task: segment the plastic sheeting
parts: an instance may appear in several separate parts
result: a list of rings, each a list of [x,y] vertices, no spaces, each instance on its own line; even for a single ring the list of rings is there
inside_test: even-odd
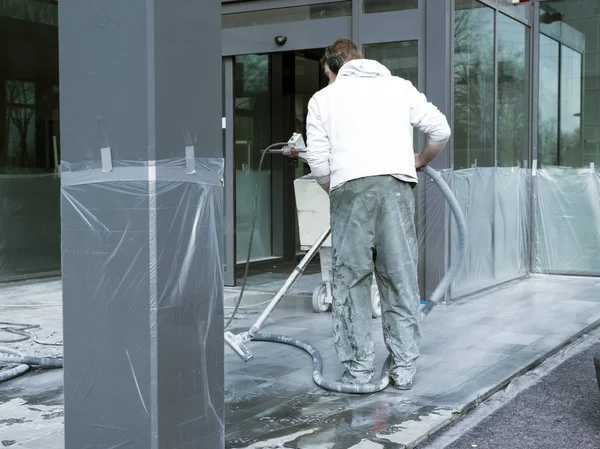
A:
[[[0,174],[0,281],[10,280],[47,273],[59,273],[61,261],[60,246],[60,178],[55,174],[27,174]]]
[[[465,214],[469,227],[469,247],[460,275],[454,280],[450,297],[456,299],[510,281],[526,277],[531,273],[564,274],[600,276],[600,174],[593,168],[577,169],[561,167],[549,167],[534,171],[517,167],[499,168],[484,168],[476,167],[459,171],[443,170],[443,176],[452,188]],[[451,219],[451,258],[457,243],[457,234],[455,224]]]
[[[452,187],[466,215],[469,225],[469,250],[460,275],[454,282],[451,297],[456,298],[508,281],[526,276],[531,272],[540,273],[600,275],[600,176],[597,170],[549,167],[535,171],[537,176],[532,176],[532,170],[515,167],[503,168],[477,167],[458,171],[442,170],[443,176]],[[60,242],[59,179],[56,174],[41,175],[0,175],[0,280],[38,273],[59,271],[60,267]],[[119,162],[108,176],[115,180],[134,172],[123,169],[148,170],[137,163]],[[89,170],[86,175],[74,174],[71,182],[78,182],[75,177],[102,173],[101,163],[62,167],[64,172]],[[185,171],[177,169],[184,161],[167,161],[158,170],[175,170],[179,180],[187,181]],[[449,215],[451,234],[451,248],[456,246],[456,230],[452,219]],[[426,213],[422,203],[418,214]],[[444,207],[441,199],[434,207]],[[436,237],[427,235],[430,242]],[[425,239],[421,237],[421,245],[425,245]],[[425,260],[425,273],[429,264]],[[198,162],[200,171],[203,163]]]
[[[550,167],[537,171],[535,208],[537,229],[534,246],[536,250],[532,271],[542,273],[586,275],[600,276],[600,175],[593,167],[578,169],[559,167]]]
[[[222,242],[223,214],[222,159],[195,159],[191,158],[152,162],[112,161],[112,169],[96,161],[62,165],[62,233],[65,373],[65,414],[66,438],[72,447],[125,447],[140,448],[163,447],[220,447],[223,431],[224,328]],[[80,347],[81,336],[91,340]],[[81,406],[86,403],[96,404],[93,408]]]
[[[531,170],[521,169],[517,167],[503,168],[494,167],[486,168],[475,168],[455,171],[445,170],[443,175],[452,188],[465,214],[469,228],[469,246],[461,272],[452,285],[452,298],[464,296],[510,280],[526,277],[530,272],[530,220]],[[455,248],[458,242],[456,225],[451,220],[451,248]]]

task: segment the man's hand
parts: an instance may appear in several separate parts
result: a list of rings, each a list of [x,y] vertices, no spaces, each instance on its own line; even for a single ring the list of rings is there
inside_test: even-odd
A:
[[[415,154],[415,169],[420,170],[431,163],[443,150],[445,147],[446,143],[431,143],[428,137],[426,143],[423,149],[419,154]]]
[[[420,170],[426,165],[428,164],[424,163],[422,156],[419,152],[418,154],[415,154],[415,167],[418,172]]]
[[[330,188],[330,183],[326,183],[328,184],[320,184],[320,186],[324,189],[322,190],[326,190],[324,191],[329,194]]]

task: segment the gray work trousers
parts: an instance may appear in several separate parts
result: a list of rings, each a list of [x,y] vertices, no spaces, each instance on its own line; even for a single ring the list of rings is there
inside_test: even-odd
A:
[[[374,347],[371,335],[372,312],[371,305],[371,287],[374,270],[381,300],[384,343],[394,359],[389,376],[397,383],[403,384],[411,382],[416,372],[416,363],[420,349],[420,331],[418,270],[418,245],[414,220],[415,204],[412,186],[391,176],[376,176],[349,181],[330,193],[333,260],[333,329],[337,353],[348,374],[359,383],[371,381],[374,370]]]

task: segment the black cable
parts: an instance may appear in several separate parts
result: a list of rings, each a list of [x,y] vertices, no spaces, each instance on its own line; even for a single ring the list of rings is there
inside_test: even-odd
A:
[[[249,239],[248,250],[245,268],[245,272],[241,288],[241,290],[235,305],[234,310],[225,327],[226,330],[230,326],[236,315],[242,299],[246,286],[249,272],[249,268],[252,248],[257,216],[257,209],[261,170],[265,155],[269,153],[273,149],[277,147],[282,147],[288,143],[286,142],[280,142],[271,145],[264,150],[263,150],[258,167],[256,178],[254,200],[251,230]]]

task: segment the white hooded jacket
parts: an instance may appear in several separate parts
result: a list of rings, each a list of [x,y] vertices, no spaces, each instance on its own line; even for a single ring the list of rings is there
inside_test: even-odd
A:
[[[413,143],[413,127],[417,127],[428,136],[431,143],[447,143],[451,133],[446,117],[417,90],[409,81],[392,75],[388,69],[376,61],[363,59],[351,61],[343,65],[334,83],[316,93],[309,102],[307,121],[307,151],[305,156],[313,175],[320,184],[330,183],[331,190],[353,179],[382,175],[392,175],[410,182],[417,182]]]

